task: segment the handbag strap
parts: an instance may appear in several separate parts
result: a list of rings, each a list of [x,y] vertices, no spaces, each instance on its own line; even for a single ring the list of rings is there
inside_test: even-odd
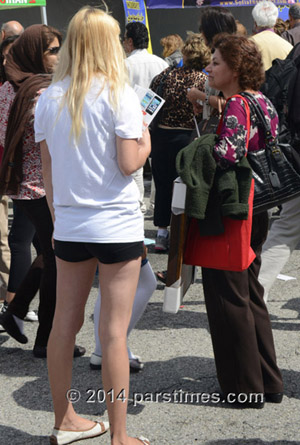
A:
[[[248,98],[249,101],[253,107],[254,110],[262,125],[263,130],[264,130],[266,142],[270,145],[275,145],[275,139],[273,135],[272,136],[271,126],[270,122],[267,120],[264,112],[259,102],[256,97],[252,94],[247,92],[243,92],[242,95]]]
[[[283,161],[282,153],[278,145],[278,137],[272,135],[271,126],[270,122],[267,120],[260,104],[256,97],[252,93],[243,92],[242,94],[247,97],[249,101],[253,107],[256,114],[262,125],[265,135],[265,148],[268,161],[270,162],[270,157],[273,156],[279,164]]]
[[[225,113],[226,115],[228,101],[229,102],[232,98],[241,98],[245,106],[246,116],[246,127],[247,131],[246,142],[246,153],[247,155],[250,135],[250,110],[248,102],[242,95],[237,94],[232,96],[227,99],[225,105],[219,124],[217,130],[217,134],[221,134],[220,133],[224,118]]]

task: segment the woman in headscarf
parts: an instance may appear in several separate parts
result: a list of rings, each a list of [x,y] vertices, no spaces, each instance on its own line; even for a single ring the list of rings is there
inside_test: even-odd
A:
[[[26,29],[22,35],[13,44],[8,55],[5,69],[8,81],[2,86],[0,94],[0,145],[4,145],[4,151],[0,174],[0,194],[6,194],[13,200],[15,207],[14,225],[18,228],[16,236],[23,244],[21,248],[30,246],[34,233],[32,225],[36,232],[39,240],[44,266],[40,283],[39,324],[33,352],[36,357],[46,357],[48,338],[51,330],[56,298],[56,270],[55,259],[51,241],[53,229],[52,221],[46,199],[42,175],[41,158],[39,144],[35,143],[33,125],[36,99],[41,91],[48,86],[51,80],[51,74],[56,66],[62,38],[60,32],[50,26],[42,25],[33,25]],[[23,344],[28,341],[23,332],[21,320],[25,318],[32,297],[32,293],[24,300],[23,296],[17,294],[5,313],[1,315],[1,323],[10,335]],[[25,214],[33,225],[28,223],[24,225],[18,223]],[[82,351],[78,350],[76,355],[82,355]]]

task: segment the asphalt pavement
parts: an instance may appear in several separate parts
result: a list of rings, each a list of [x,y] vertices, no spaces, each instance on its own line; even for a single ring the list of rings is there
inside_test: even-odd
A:
[[[183,306],[177,314],[169,314],[162,312],[164,285],[159,283],[142,318],[130,337],[129,342],[133,352],[141,356],[145,364],[144,370],[137,374],[131,374],[130,385],[130,398],[128,410],[128,433],[134,436],[143,435],[149,438],[151,444],[162,445],[258,445],[265,444],[288,445],[300,445],[300,334],[300,252],[297,248],[283,271],[286,275],[297,279],[287,281],[277,280],[269,295],[268,306],[272,323],[278,362],[284,381],[284,399],[280,405],[266,404],[263,409],[239,409],[223,403],[213,403],[207,395],[216,391],[218,387],[212,348],[204,302],[200,270],[195,284],[191,286],[183,302]],[[37,326],[35,322],[26,322],[25,329],[29,342],[25,345],[20,345],[4,333],[0,333],[0,445],[47,444],[54,423],[50,391],[47,376],[46,360],[33,358],[32,351]],[[86,355],[74,360],[72,388],[81,396],[74,407],[79,414],[95,420],[108,418],[103,397],[101,371],[92,371],[89,366],[89,358],[94,349],[93,330],[93,310],[97,292],[97,277],[92,288],[86,308],[84,325],[77,337],[77,343],[86,347]],[[154,271],[166,269],[167,255],[154,253],[154,248],[150,246],[148,256]],[[110,445],[109,434],[80,442],[92,445],[101,444]],[[146,236],[153,239],[156,233],[151,218],[145,219]],[[37,309],[39,299],[35,298],[30,309]]]

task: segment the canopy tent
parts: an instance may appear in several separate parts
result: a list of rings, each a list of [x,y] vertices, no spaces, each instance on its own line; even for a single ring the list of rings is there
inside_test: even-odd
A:
[[[28,7],[40,7],[41,13],[41,19],[42,23],[47,25],[46,0],[0,0],[0,10],[14,9]]]

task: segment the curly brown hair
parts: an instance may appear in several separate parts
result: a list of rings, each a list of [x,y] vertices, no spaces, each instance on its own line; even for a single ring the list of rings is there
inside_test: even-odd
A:
[[[213,41],[213,50],[218,49],[219,50],[224,61],[226,62],[230,69],[238,73],[239,84],[242,90],[246,90],[248,89],[258,91],[265,79],[265,73],[263,65],[261,53],[255,43],[247,37],[235,35],[225,34],[224,33],[216,36]]]
[[[195,69],[200,71],[208,65],[211,59],[211,52],[206,44],[202,34],[196,33],[188,36],[186,40],[182,49],[182,53],[185,58],[184,63],[185,66]]]

